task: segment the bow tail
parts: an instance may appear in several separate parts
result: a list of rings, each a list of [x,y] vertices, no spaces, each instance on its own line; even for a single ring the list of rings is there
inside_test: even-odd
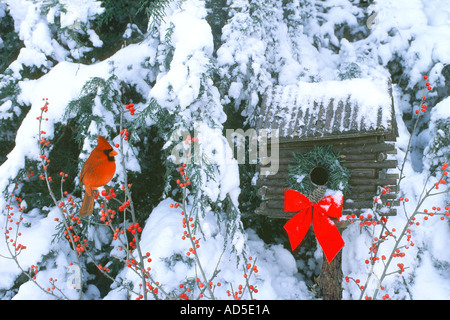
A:
[[[305,236],[309,229],[311,222],[312,217],[312,213],[311,208],[307,208],[305,214],[303,211],[297,214],[293,217],[284,225],[284,229],[285,229],[288,235],[292,250],[295,250],[301,242]]]
[[[313,216],[313,224],[314,232],[319,243],[329,263],[333,260],[337,253],[341,250],[345,243],[339,231],[332,220],[321,210],[316,210],[318,209],[316,206],[315,211],[316,211]]]

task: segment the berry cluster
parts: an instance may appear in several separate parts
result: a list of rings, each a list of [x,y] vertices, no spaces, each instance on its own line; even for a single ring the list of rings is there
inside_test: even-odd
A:
[[[36,280],[36,276],[39,271],[39,267],[36,265],[34,265],[32,264],[29,269],[28,271],[31,276],[32,279],[35,280]]]
[[[181,188],[188,186],[192,183],[191,182],[189,179],[189,177],[184,170],[185,167],[186,169],[186,164],[181,164],[183,165],[179,167],[178,170],[181,176],[181,179],[183,180],[177,179],[176,181],[177,185]]]
[[[47,133],[41,128],[42,126],[42,122],[43,120],[48,121],[48,118],[43,119],[43,114],[49,111],[48,110],[49,103],[47,97],[42,100],[45,101],[44,106],[40,108],[41,112],[40,116],[36,118],[39,122],[39,136],[40,152],[40,156],[42,168],[44,170],[44,174],[40,174],[40,179],[44,181],[52,182],[52,177],[47,174],[48,165],[50,162],[50,160],[46,154],[45,149],[49,147],[51,142],[44,137],[42,136]]]
[[[43,107],[40,108],[41,112],[41,115],[36,118],[37,120],[41,121],[43,120],[48,121],[48,118],[43,118],[43,114],[48,112],[48,107],[49,105],[48,98],[43,98],[42,100],[45,102]]]
[[[17,202],[18,209],[19,213],[18,219],[15,220],[16,217],[14,211],[13,213],[14,207],[8,203],[6,206],[7,213],[7,217],[5,229],[5,238],[7,242],[7,246],[9,251],[12,256],[17,257],[21,252],[27,248],[26,246],[18,242],[19,238],[23,235],[19,230],[21,224],[23,220],[21,209],[22,209],[21,204],[22,199],[11,194],[11,198],[14,198]]]
[[[129,138],[129,132],[127,128],[125,128],[120,131],[120,135],[123,136],[124,141],[127,141]],[[115,147],[116,145],[116,148],[119,147],[116,143]]]
[[[130,103],[126,105],[125,108],[130,111],[130,115],[134,116],[132,115],[134,115],[136,110],[135,111],[134,104],[132,103]]]
[[[253,273],[254,274],[258,273],[258,269],[256,265],[256,258],[254,261],[252,256],[251,255],[248,259],[249,262],[245,265],[243,277],[245,279],[245,283],[244,285],[240,284],[238,285],[238,289],[237,291],[233,291],[233,287],[231,287],[231,291],[227,289],[227,294],[229,297],[233,297],[234,300],[239,300],[243,297],[246,290],[247,289],[248,289],[250,296],[253,297],[253,293],[258,293],[258,289],[253,285],[249,284],[249,280]]]
[[[138,232],[142,232],[142,228],[139,225],[139,223],[134,223],[136,224],[130,224],[128,228],[128,231],[133,235],[134,235]]]
[[[425,105],[426,97],[427,96],[423,95],[420,105],[420,111],[419,109],[415,110],[415,113],[418,114],[421,112],[423,113],[426,112],[427,108],[427,107],[426,103]],[[432,89],[430,82],[428,82],[428,76],[426,75],[424,75],[425,85],[425,90],[429,91],[433,90]]]

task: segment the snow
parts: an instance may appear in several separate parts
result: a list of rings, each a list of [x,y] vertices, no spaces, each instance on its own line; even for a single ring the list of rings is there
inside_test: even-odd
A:
[[[175,48],[169,71],[160,77],[150,93],[150,97],[155,98],[159,104],[166,106],[172,112],[174,112],[174,108],[179,106],[183,110],[188,109],[199,97],[201,93],[202,80],[201,77],[207,71],[209,60],[213,50],[213,40],[209,24],[203,18],[204,14],[204,10],[197,11],[192,8],[193,4],[187,3],[184,10],[177,10],[172,19],[170,28],[173,28],[172,43]]]
[[[447,300],[448,293],[450,290],[450,281],[440,272],[434,272],[435,267],[432,260],[431,255],[427,252],[425,252],[421,260],[421,264],[419,266],[417,270],[417,276],[414,280],[414,283],[411,289],[411,292],[414,298],[418,300]]]
[[[101,1],[82,0],[78,0],[72,1],[65,0],[60,2],[65,8],[65,12],[61,12],[61,27],[65,28],[66,27],[74,26],[78,22],[88,23],[90,17],[96,15],[101,14],[104,10],[101,6]]]
[[[125,45],[108,58],[88,65],[74,62],[87,52],[105,45],[92,26],[93,19],[104,11],[99,0],[54,1],[66,10],[54,5],[44,11],[43,5],[49,1],[5,0],[0,4],[0,19],[5,18],[6,6],[14,22],[14,28],[24,45],[9,67],[10,73],[0,75],[1,89],[8,79],[16,80],[20,93],[0,100],[0,125],[20,114],[19,105],[30,107],[18,126],[14,147],[0,166],[0,233],[5,233],[7,195],[13,192],[11,181],[18,180],[27,159],[38,159],[38,116],[45,97],[50,102],[44,125],[48,138],[53,138],[55,125],[64,121],[66,107],[70,101],[78,98],[85,83],[93,77],[109,78],[113,73],[124,83],[136,89],[145,101],[135,105],[142,110],[152,98],[175,119],[177,129],[191,129],[199,139],[197,151],[214,164],[213,179],[202,170],[198,190],[212,203],[221,204],[228,196],[237,208],[241,193],[240,176],[241,164],[237,163],[223,134],[227,117],[240,112],[249,126],[266,88],[277,84],[293,88],[300,86],[306,100],[319,97],[325,102],[332,98],[345,99],[349,93],[361,108],[359,117],[373,119],[373,109],[383,106],[383,114],[391,112],[386,80],[393,60],[401,65],[400,74],[392,74],[395,111],[398,126],[397,153],[388,156],[402,163],[411,133],[409,119],[423,92],[419,91],[425,72],[439,88],[430,93],[430,104],[420,133],[413,138],[415,150],[405,162],[401,193],[411,201],[397,208],[397,216],[389,218],[389,225],[399,233],[405,225],[407,214],[414,210],[425,183],[431,186],[438,178],[428,176],[434,155],[427,153],[427,146],[434,136],[447,134],[436,123],[450,119],[450,98],[441,94],[448,91],[448,80],[440,72],[450,64],[450,13],[447,0],[387,0],[376,3],[377,21],[369,32],[358,18],[368,14],[348,0],[330,1],[308,8],[293,0],[288,13],[281,8],[282,0],[256,1],[251,9],[247,1],[230,1],[218,48],[214,48],[214,35],[208,19],[210,14],[202,0],[174,1],[166,10],[167,15],[155,34],[137,43]],[[232,240],[226,233],[226,213],[202,202],[199,226],[202,231],[198,253],[207,274],[211,276],[218,265],[220,270],[215,279],[225,286],[216,292],[219,299],[229,299],[226,290],[243,282],[242,271],[243,257],[253,256],[259,271],[249,279],[258,289],[255,299],[316,299],[310,288],[312,279],[320,268],[322,253],[319,247],[303,257],[292,253],[283,243],[281,231],[276,241],[266,242],[255,224],[237,230]],[[410,226],[414,244],[400,261],[409,267],[404,273],[386,277],[383,283],[392,299],[449,299],[450,231],[448,220],[442,221],[437,217],[426,220],[418,214],[419,225]],[[191,244],[181,238],[184,231],[180,211],[169,207],[175,202],[175,193],[168,193],[147,212],[141,235],[142,252],[150,252],[152,261],[144,264],[152,268],[152,276],[170,292],[178,293],[180,284],[199,275],[192,258],[186,256]],[[66,286],[70,279],[67,267],[77,259],[65,239],[52,241],[61,214],[56,207],[31,208],[27,195],[21,205],[28,207],[21,228],[20,242],[28,246],[18,257],[19,264],[27,270],[32,264],[41,266],[35,280],[45,288],[49,286],[49,277],[58,278],[62,290],[69,299],[78,299],[77,291]],[[361,227],[357,223],[349,225],[342,233],[345,244],[342,257],[343,275],[364,281],[371,270],[375,275],[369,283],[368,294],[373,294],[383,270],[381,262],[372,267],[365,263],[374,234],[370,227]],[[54,299],[29,280],[17,281],[21,271],[11,259],[5,259],[7,244],[3,239],[0,243],[0,292],[2,299]],[[111,240],[111,233],[106,227],[91,225],[85,233],[101,258],[111,262],[114,256],[123,256],[118,240]],[[106,294],[93,282],[86,286],[83,299],[134,299],[115,282]],[[129,142],[123,142],[129,171],[139,172],[142,165]],[[93,113],[111,124],[114,120],[113,114],[105,109],[99,96],[94,96]],[[338,74],[341,67],[350,63],[358,64],[360,73],[359,78],[340,80]],[[420,208],[445,207],[450,199],[443,194],[426,199]],[[138,285],[140,280],[132,270],[121,266],[115,278]],[[360,291],[356,284],[343,282],[343,299],[358,299]],[[342,24],[353,30],[364,30],[362,38],[350,40],[336,32]],[[68,36],[68,30],[80,32],[89,40],[87,46],[81,46]],[[394,241],[386,241],[380,248],[379,255],[390,255]],[[100,135],[104,129],[92,122],[86,131]],[[26,67],[39,70],[32,79],[22,76]],[[94,142],[86,137],[82,150],[91,151]],[[109,138],[115,145],[122,138],[118,134]],[[146,125],[159,125],[153,118],[145,120]],[[244,217],[238,214],[234,223],[239,226]],[[124,173],[118,170],[116,180],[123,181]],[[288,95],[279,98],[289,105]],[[88,153],[82,153],[79,160],[83,161]],[[55,33],[57,28],[62,30],[58,38]],[[190,201],[186,210],[194,209]],[[1,38],[1,51],[6,39]],[[168,65],[163,64],[172,53]]]
[[[1,114],[3,119],[7,118],[11,118],[12,116],[12,114],[8,114],[7,112],[12,106],[12,102],[9,100],[8,100],[1,105],[0,106],[0,114]]]
[[[205,181],[205,184],[201,186],[213,201],[217,199],[222,200],[229,194],[234,204],[238,206],[238,197],[240,192],[239,185],[239,174],[237,160],[233,158],[233,155],[228,142],[219,129],[212,129],[205,124],[197,122],[194,126],[195,130],[195,135],[199,140],[199,149],[196,151],[200,154],[206,154],[209,158],[208,160],[218,165],[218,175],[215,181]]]
[[[54,230],[56,225],[55,218],[60,216],[57,209],[51,210],[47,217],[40,216],[39,210],[35,209],[28,213],[24,218],[24,222],[21,226],[20,231],[22,235],[19,239],[19,243],[26,244],[26,248],[18,257],[18,261],[23,267],[28,268],[40,260],[42,255],[47,254],[51,250],[52,244],[52,236],[49,237],[48,230]],[[12,287],[14,281],[21,272],[12,260],[0,259],[0,287],[5,288]],[[32,288],[31,292],[25,286],[16,298],[19,299],[29,299],[45,297],[39,289],[37,291],[34,285],[29,284],[26,286]],[[2,241],[0,244],[0,252],[3,254],[7,252],[6,244]],[[59,269],[58,276],[63,282],[65,269]],[[5,225],[5,217],[3,214],[0,218],[1,225]],[[50,277],[44,278],[48,273],[37,274],[46,280]],[[67,252],[67,246],[62,246],[63,251]],[[57,259],[66,259],[63,254]],[[60,266],[68,265],[67,260]],[[26,227],[27,222],[30,226]],[[29,297],[28,293],[32,294]]]
[[[444,119],[448,119],[450,116],[450,97],[448,97],[443,100],[434,106],[434,107],[431,112],[431,119],[430,119],[432,124],[436,123],[439,120]]]
[[[350,79],[352,80],[334,81],[324,81],[318,85],[310,83],[299,83],[298,100],[323,102],[324,105],[333,98],[339,101],[345,101],[350,94],[351,105],[358,106],[358,114],[356,120],[358,124],[364,123],[367,128],[374,128],[377,124],[377,120],[374,116],[374,111],[381,107],[382,115],[382,120],[381,125],[388,127],[387,121],[391,112],[391,99],[388,94],[387,79]]]

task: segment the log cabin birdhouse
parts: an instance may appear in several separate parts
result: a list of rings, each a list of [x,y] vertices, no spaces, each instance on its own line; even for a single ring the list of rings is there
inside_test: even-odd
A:
[[[273,133],[277,132],[279,141],[278,171],[268,175],[260,174],[257,182],[262,201],[257,213],[271,217],[288,219],[293,216],[284,211],[284,191],[289,185],[289,180],[292,176],[292,169],[301,157],[307,157],[308,153],[319,147],[327,148],[336,154],[340,166],[345,168],[348,180],[348,187],[344,195],[343,214],[361,213],[373,208],[374,197],[379,189],[388,186],[394,191],[398,179],[395,142],[398,135],[393,102],[391,84],[388,78],[365,78],[339,81],[327,81],[315,83],[300,82],[294,85],[275,85],[268,89],[262,103],[257,123],[257,130],[265,129]],[[337,173],[330,167],[318,165],[310,168],[310,173],[296,178],[300,180],[305,179],[313,185],[327,186],[331,177]],[[392,192],[382,196],[385,203],[397,196]],[[384,211],[384,215],[395,215],[395,208]],[[272,161],[277,161],[272,153]]]

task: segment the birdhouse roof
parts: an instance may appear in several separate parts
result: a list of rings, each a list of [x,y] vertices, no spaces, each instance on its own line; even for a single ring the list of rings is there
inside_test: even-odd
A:
[[[276,85],[268,88],[261,107],[261,111],[257,123],[257,129],[279,129],[280,140],[286,139],[290,140],[295,138],[308,139],[314,139],[335,138],[340,135],[350,136],[373,135],[386,135],[390,134],[397,136],[391,86],[390,82],[387,78],[383,79],[362,78],[339,81],[327,81],[315,83],[300,82],[294,85]]]

